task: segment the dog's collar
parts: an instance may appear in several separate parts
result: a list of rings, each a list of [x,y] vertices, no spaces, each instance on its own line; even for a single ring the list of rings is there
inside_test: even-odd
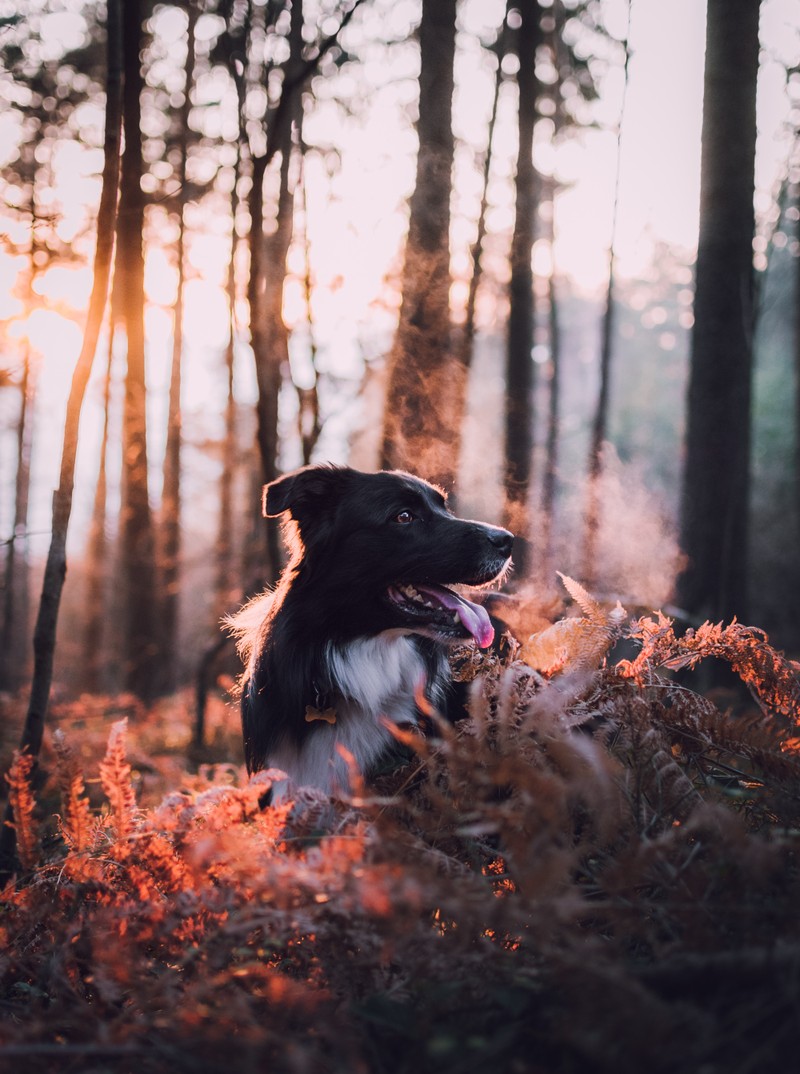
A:
[[[322,690],[317,679],[312,679],[313,699],[313,707],[320,711],[322,711],[335,706],[336,697],[334,690]]]

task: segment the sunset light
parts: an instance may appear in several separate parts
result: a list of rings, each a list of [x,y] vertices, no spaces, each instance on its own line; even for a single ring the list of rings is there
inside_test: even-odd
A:
[[[0,1016],[0,1067],[36,1074],[789,1074],[800,980],[800,618],[800,0],[26,0],[0,0]]]

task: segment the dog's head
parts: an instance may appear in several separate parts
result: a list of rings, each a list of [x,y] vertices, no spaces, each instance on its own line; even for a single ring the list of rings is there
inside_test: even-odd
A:
[[[400,471],[367,474],[346,467],[312,466],[293,472],[265,487],[263,505],[265,516],[285,515],[289,519],[294,558],[291,567],[296,586],[313,586],[315,615],[320,617],[320,626],[334,636],[372,634],[395,628],[444,640],[473,637],[482,648],[492,643],[493,629],[484,608],[446,587],[452,585],[481,586],[498,579],[509,567],[513,535],[506,530],[453,516],[441,491],[421,479]]]

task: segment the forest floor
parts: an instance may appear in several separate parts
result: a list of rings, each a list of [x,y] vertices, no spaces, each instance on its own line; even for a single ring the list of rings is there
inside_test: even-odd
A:
[[[787,1069],[800,999],[800,766],[798,669],[752,628],[708,626],[679,637],[664,617],[629,622],[584,603],[584,617],[563,621],[502,658],[461,651],[456,674],[470,685],[470,717],[433,738],[407,738],[384,773],[345,801],[307,790],[281,806],[263,806],[270,775],[245,778],[235,712],[218,697],[209,713],[208,746],[193,755],[191,697],[181,694],[146,711],[132,698],[87,697],[54,707],[40,769],[17,756],[7,779],[16,819],[20,868],[0,896],[0,1058],[27,1071],[126,1072],[257,1070],[393,1074],[644,1072],[756,1074]],[[711,656],[728,664],[747,688],[749,703],[730,711],[691,689],[692,667]],[[23,699],[3,699],[0,748],[7,769],[24,707]],[[620,634],[634,646],[628,661],[608,655]]]

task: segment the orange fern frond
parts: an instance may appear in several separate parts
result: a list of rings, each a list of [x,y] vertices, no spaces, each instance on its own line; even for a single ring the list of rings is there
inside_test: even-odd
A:
[[[606,611],[582,586],[571,578],[559,572],[559,576],[570,595],[584,613],[584,617],[564,619],[531,636],[518,653],[518,659],[544,675],[551,676],[565,669],[589,671],[599,668],[614,641],[618,638],[627,613],[619,602],[610,611]]]
[[[85,790],[83,775],[79,762],[61,729],[53,732],[53,744],[57,762],[57,774],[61,790],[62,814],[59,819],[61,833],[70,850],[81,853],[91,850],[96,842],[97,827]]]
[[[672,670],[695,667],[703,658],[714,657],[724,660],[749,688],[766,713],[781,715],[800,725],[800,676],[796,665],[770,645],[767,634],[760,629],[743,625],[735,619],[727,626],[706,622],[696,630],[690,629],[680,638],[675,636],[673,621],[659,612],[657,621],[645,618],[633,624],[630,636],[641,641],[642,649],[634,661],[622,661],[617,667],[622,674],[642,683],[649,669],[663,667]]]
[[[634,660],[623,660],[616,663],[615,670],[622,676],[633,680],[639,686],[649,683],[653,676],[656,668],[664,666],[665,661],[674,653],[677,642],[674,632],[674,621],[658,610],[655,619],[643,617],[632,622],[628,631],[628,637],[641,643],[641,648]]]
[[[590,595],[587,590],[576,581],[558,570],[557,573],[569,595],[580,608],[588,619],[595,621],[604,618],[604,613],[602,608],[595,598]]]
[[[113,723],[109,736],[107,751],[100,765],[100,780],[111,809],[112,824],[117,838],[121,840],[125,838],[132,832],[136,810],[136,801],[131,779],[131,768],[126,759],[126,744],[127,718]]]
[[[15,751],[12,765],[5,777],[9,787],[9,801],[14,817],[13,826],[16,833],[17,851],[22,868],[29,870],[35,867],[39,856],[39,843],[36,823],[34,819],[35,801],[31,785],[31,774],[35,759],[28,753]]]

